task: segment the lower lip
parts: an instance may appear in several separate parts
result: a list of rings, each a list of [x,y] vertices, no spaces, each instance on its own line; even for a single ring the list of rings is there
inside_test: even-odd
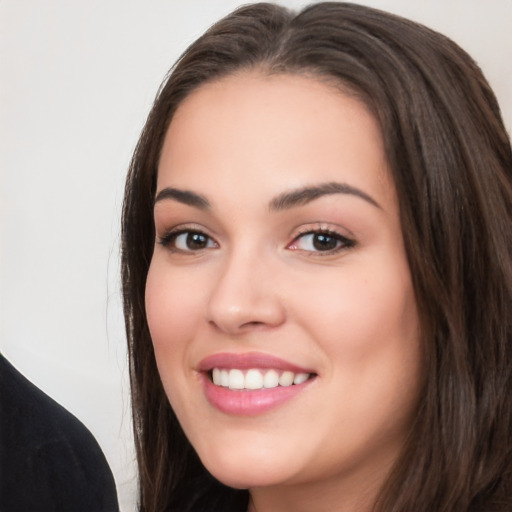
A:
[[[305,390],[314,379],[310,379],[300,385],[280,386],[273,388],[266,388],[259,390],[231,390],[228,388],[214,385],[207,374],[203,374],[204,378],[204,386],[206,397],[212,405],[222,412],[231,415],[252,416],[264,413],[280,406],[292,399]]]

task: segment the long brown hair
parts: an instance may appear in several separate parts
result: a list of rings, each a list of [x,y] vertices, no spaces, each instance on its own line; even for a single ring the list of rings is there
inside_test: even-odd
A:
[[[417,416],[405,446],[377,500],[375,510],[389,512],[502,512],[512,510],[512,231],[512,159],[510,143],[494,96],[476,63],[452,41],[420,25],[377,10],[353,4],[327,3],[313,5],[297,14],[268,3],[240,8],[213,26],[184,53],[160,89],[134,154],[126,184],[122,226],[122,277],[128,342],[135,437],[140,474],[140,509],[146,511],[245,510],[248,493],[225,488],[206,472],[185,436],[167,400],[158,375],[144,307],[145,284],[154,244],[153,206],[158,161],[164,135],[180,102],[203,83],[246,69],[256,68],[265,73],[309,74],[330,81],[355,94],[371,108],[380,123],[399,201],[403,233],[421,318],[425,380]]]

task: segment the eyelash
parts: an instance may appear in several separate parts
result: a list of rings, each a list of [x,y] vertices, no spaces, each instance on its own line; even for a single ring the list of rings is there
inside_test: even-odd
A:
[[[336,231],[322,228],[309,229],[299,233],[287,247],[287,249],[311,253],[320,256],[326,256],[335,254],[341,251],[349,249],[355,246],[356,242],[350,239]],[[202,231],[197,229],[184,227],[175,230],[171,230],[158,240],[158,243],[172,252],[179,253],[194,253],[213,248],[218,247],[218,244],[208,235]],[[307,237],[307,236],[320,237],[322,236],[335,241],[336,247],[325,250],[312,250],[295,247],[298,241]],[[173,245],[179,236],[187,234],[187,239],[185,243],[189,242],[188,237],[198,235],[206,240],[206,244],[212,243],[216,245],[210,247],[206,246],[195,249],[182,249]]]
[[[312,253],[319,256],[327,256],[335,254],[341,251],[349,249],[355,246],[357,244],[354,240],[342,235],[338,232],[333,230],[322,228],[318,228],[316,229],[309,229],[299,233],[288,247],[290,250],[298,250]],[[298,247],[293,247],[298,241],[307,237],[308,236],[323,236],[327,238],[332,239],[337,243],[335,248],[324,250],[314,250],[302,249]]]
[[[197,229],[192,228],[182,227],[182,228],[171,230],[158,240],[161,245],[166,248],[173,252],[186,253],[198,252],[202,250],[208,249],[209,247],[200,248],[195,250],[193,249],[182,249],[178,248],[173,245],[176,241],[179,236],[186,234],[188,235],[187,238],[194,235],[198,235],[205,238],[208,243],[214,240],[211,237],[202,231]],[[189,241],[187,239],[186,243]]]

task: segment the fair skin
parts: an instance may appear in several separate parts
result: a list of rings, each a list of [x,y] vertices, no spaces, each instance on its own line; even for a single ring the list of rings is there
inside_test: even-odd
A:
[[[248,71],[199,87],[179,106],[166,135],[159,165],[155,208],[156,244],[147,279],[146,309],[158,367],[167,396],[187,436],[208,470],[224,484],[251,490],[250,509],[259,512],[301,510],[367,512],[403,445],[417,404],[420,369],[420,351],[416,303],[404,246],[396,195],[387,165],[379,126],[363,103],[316,79],[307,76],[273,75]]]

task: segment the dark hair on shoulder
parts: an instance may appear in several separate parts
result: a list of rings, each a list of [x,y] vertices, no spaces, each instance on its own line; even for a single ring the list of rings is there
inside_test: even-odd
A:
[[[214,25],[187,49],[169,74],[159,92],[134,153],[126,185],[122,225],[122,277],[129,355],[135,438],[140,472],[140,506],[142,511],[246,510],[247,491],[225,488],[206,472],[185,436],[169,404],[159,378],[145,313],[144,296],[146,279],[154,244],[153,205],[159,156],[167,128],[182,100],[204,83],[253,68],[264,73],[308,74],[338,85],[344,93],[354,94],[372,110],[382,129],[387,157],[398,195],[404,239],[416,295],[422,328],[424,384],[416,419],[402,453],[379,496],[374,510],[390,512],[503,512],[512,510],[512,249],[512,158],[510,142],[494,95],[476,63],[451,40],[423,26],[378,10],[353,4],[332,2],[313,5],[296,14],[273,4],[243,6]]]

